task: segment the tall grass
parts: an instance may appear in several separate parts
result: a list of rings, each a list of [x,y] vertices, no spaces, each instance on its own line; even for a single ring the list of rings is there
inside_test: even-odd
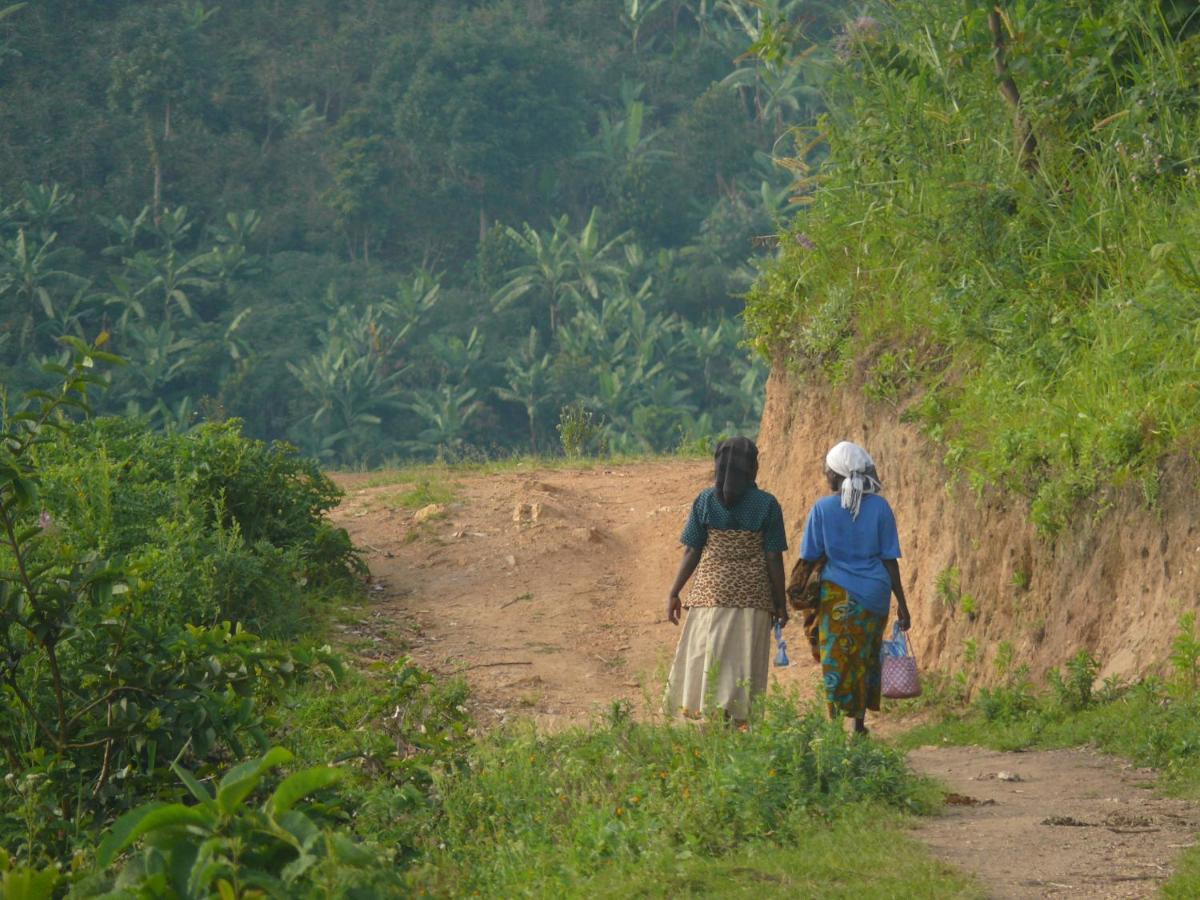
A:
[[[819,714],[780,694],[771,697],[747,734],[727,727],[638,723],[618,703],[605,723],[550,736],[523,729],[481,742],[467,767],[437,780],[443,813],[425,873],[415,879],[418,887],[434,894],[660,896],[758,891],[779,894],[824,884],[823,896],[882,896],[906,879],[918,885],[917,894],[945,896],[967,889],[967,883],[944,872],[920,851],[897,860],[892,852],[860,852],[865,830],[896,834],[899,812],[929,810],[931,793],[909,775],[902,756],[882,745],[847,735]]]
[[[940,791],[911,775],[901,754],[881,743],[850,736],[792,695],[776,691],[755,709],[748,733],[724,725],[635,720],[620,702],[589,725],[547,735],[527,721],[486,735],[470,727],[462,683],[441,684],[404,661],[364,677],[353,673],[334,690],[311,683],[289,703],[287,742],[305,764],[337,759],[348,769],[335,810],[353,813],[353,830],[380,856],[379,896],[591,897],[784,896],[859,897],[979,897],[973,881],[936,862],[905,831],[912,813],[929,813],[941,804]]]
[[[1036,168],[1021,167],[1012,150],[1012,114],[997,91],[985,11],[964,14],[958,2],[904,0],[876,11],[883,25],[858,40],[840,65],[826,130],[830,153],[821,184],[782,241],[780,259],[763,274],[748,301],[747,318],[761,350],[807,371],[861,383],[871,396],[894,403],[944,448],[946,461],[978,489],[997,487],[1026,495],[1036,525],[1051,533],[1066,525],[1080,501],[1132,480],[1154,502],[1161,459],[1176,449],[1194,454],[1200,413],[1197,342],[1200,332],[1200,180],[1195,165],[1200,138],[1200,40],[1185,35],[1155,2],[1033,4],[1011,15],[1008,58],[1040,144]]]

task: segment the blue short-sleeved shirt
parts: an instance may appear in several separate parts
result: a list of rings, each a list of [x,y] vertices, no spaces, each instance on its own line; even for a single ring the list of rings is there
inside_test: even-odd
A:
[[[873,613],[886,617],[890,607],[891,581],[881,561],[902,558],[894,515],[886,499],[876,494],[865,494],[862,498],[859,515],[856,520],[841,505],[840,495],[832,494],[817,501],[810,511],[804,530],[801,547],[801,558],[814,562],[823,555],[828,559],[822,571],[822,579],[840,585],[852,597]]]
[[[781,507],[774,496],[752,485],[735,506],[728,509],[721,504],[714,488],[705,489],[697,496],[680,539],[683,544],[694,549],[703,549],[707,541],[708,528],[761,532],[763,537],[764,552],[784,552],[787,548],[786,535]]]

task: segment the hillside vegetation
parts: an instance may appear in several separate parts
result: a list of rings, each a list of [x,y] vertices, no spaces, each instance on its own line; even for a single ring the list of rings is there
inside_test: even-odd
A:
[[[102,349],[72,342],[73,357],[58,391],[34,396],[4,419],[0,439],[0,745],[7,771],[0,793],[0,895],[15,900],[61,897],[402,897],[415,893],[504,895],[578,892],[582,883],[616,897],[633,884],[727,892],[776,883],[779,894],[831,883],[845,896],[888,895],[900,883],[935,892],[967,888],[917,850],[892,861],[901,814],[927,809],[931,799],[894,750],[850,736],[783,694],[755,712],[751,734],[729,726],[634,722],[626,705],[615,701],[606,722],[546,737],[528,728],[482,736],[473,728],[464,684],[437,681],[403,657],[360,671],[319,641],[332,617],[356,602],[353,577],[361,567],[345,533],[322,519],[340,493],[316,467],[289,448],[246,439],[235,424],[204,425],[184,435],[163,435],[129,419],[76,419],[101,379],[93,370],[118,361]],[[887,875],[841,871],[841,860],[867,822],[892,834],[865,861]]]
[[[1194,455],[1200,412],[1197,342],[1200,332],[1200,172],[1197,168],[1200,43],[1196,3],[1183,2],[1064,2],[970,7],[954,2],[917,3],[879,4],[849,26],[832,69],[830,109],[818,128],[830,151],[826,164],[800,182],[809,204],[783,235],[780,257],[754,289],[746,315],[759,347],[781,363],[861,386],[870,397],[893,404],[942,448],[946,465],[978,491],[999,488],[1029,498],[1032,519],[1047,534],[1064,527],[1081,502],[1132,480],[1153,504],[1165,456]]]
[[[853,739],[783,695],[755,711],[753,731],[633,720],[620,702],[596,725],[547,737],[527,730],[479,734],[464,683],[437,680],[404,657],[361,668],[323,643],[340,616],[356,616],[364,567],[347,534],[324,518],[341,496],[316,459],[362,465],[393,456],[462,458],[545,448],[555,437],[574,452],[662,450],[756,422],[765,367],[743,349],[732,295],[752,283],[752,238],[775,231],[787,207],[787,179],[767,155],[784,129],[817,113],[819,68],[742,54],[784,16],[815,37],[830,33],[830,11],[817,3],[681,0],[382,3],[81,3],[51,0],[0,9],[0,594],[0,897],[16,900],[73,897],[297,898],[596,892],[602,894],[759,891],[890,895],[899,883],[931,892],[970,891],[898,833],[903,815],[929,809],[931,797],[890,748]],[[863,861],[886,876],[841,868],[865,823],[892,836]]]
[[[292,440],[307,453],[344,466],[404,457],[474,458],[550,447],[564,406],[594,414],[600,442],[618,451],[666,450],[717,431],[754,430],[766,368],[743,348],[736,296],[753,281],[754,239],[774,233],[787,209],[787,176],[769,157],[788,125],[811,121],[820,107],[821,67],[744,56],[769,21],[789,16],[799,34],[822,40],[832,30],[832,4],[777,0],[765,6],[745,0],[447,0],[435,3],[325,2],[206,4],[147,0],[102,4],[49,0],[5,7],[0,24],[0,370],[7,385],[29,387],[42,360],[60,356],[62,334],[90,340],[104,328],[131,366],[116,375],[100,406],[172,430],[237,416],[253,438]]]

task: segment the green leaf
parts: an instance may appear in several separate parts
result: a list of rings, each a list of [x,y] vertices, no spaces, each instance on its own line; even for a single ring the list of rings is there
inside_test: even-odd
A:
[[[0,896],[8,900],[52,900],[59,877],[58,872],[52,868],[41,870],[21,867],[0,873]]]
[[[53,305],[48,292],[45,288],[39,287],[35,290],[35,294],[40,304],[43,311],[48,318],[53,319],[55,318]]]
[[[206,787],[197,780],[191,772],[172,761],[171,768],[192,794],[207,810],[215,812],[216,808],[212,795]]]
[[[96,350],[92,350],[91,355],[95,360],[116,366],[123,366],[128,365],[128,361],[124,358],[118,355],[112,353]]]
[[[214,824],[212,815],[200,807],[189,807],[182,804],[168,804],[152,803],[134,810],[117,820],[98,848],[96,859],[101,868],[109,867],[116,855],[128,847],[144,834],[158,829],[194,825],[210,827]]]
[[[282,879],[285,884],[291,884],[304,874],[305,872],[319,861],[318,857],[310,853],[302,852],[298,857],[284,867],[280,874]]]
[[[217,804],[224,815],[231,815],[236,808],[257,786],[266,772],[293,759],[293,755],[284,748],[274,747],[258,760],[250,760],[231,769],[222,779],[217,791]]]
[[[12,4],[0,11],[0,21],[2,21],[28,5],[27,1]]]
[[[376,860],[375,855],[358,843],[341,833],[333,833],[330,838],[330,842],[333,854],[339,861],[356,866],[366,866],[374,864]]]
[[[88,356],[92,349],[82,340],[74,336],[68,335],[64,335],[59,339],[64,343],[71,347],[76,353],[81,358]]]
[[[311,846],[321,837],[321,831],[308,816],[295,810],[282,814],[277,823],[286,836],[290,836],[290,841],[298,850]]]
[[[327,766],[310,768],[290,775],[278,786],[266,803],[266,810],[273,818],[290,809],[299,800],[305,796],[333,784],[343,777],[343,770]]]

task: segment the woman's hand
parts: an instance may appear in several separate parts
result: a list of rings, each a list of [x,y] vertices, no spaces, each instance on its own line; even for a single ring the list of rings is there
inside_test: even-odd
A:
[[[679,624],[682,606],[680,598],[680,593],[700,562],[702,550],[690,547],[685,547],[679,570],[670,591],[666,612],[667,618],[674,626]]]
[[[790,620],[790,615],[785,605],[782,609],[777,609],[773,612],[772,617],[773,625],[777,624],[782,628],[786,626]]]
[[[898,609],[897,620],[897,624],[902,631],[908,631],[911,626],[911,619],[909,611],[906,606],[902,606]]]
[[[681,615],[682,606],[680,596],[678,592],[672,592],[668,599],[666,613],[667,619],[674,625],[678,625]]]

